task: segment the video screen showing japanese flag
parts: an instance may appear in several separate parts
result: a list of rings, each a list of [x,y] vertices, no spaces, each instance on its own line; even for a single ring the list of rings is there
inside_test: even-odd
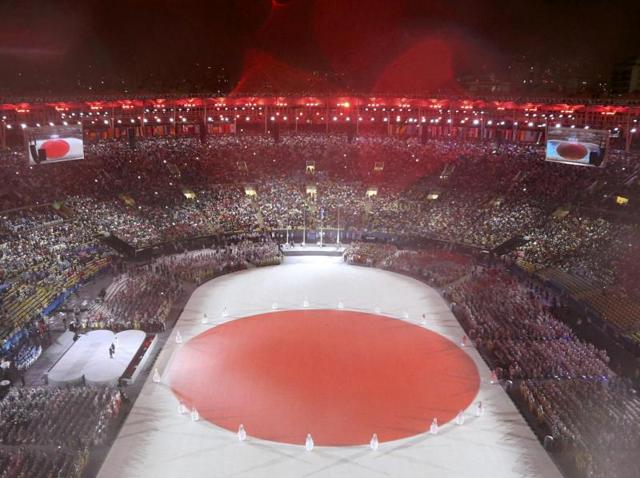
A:
[[[585,166],[600,167],[604,165],[608,151],[609,137],[609,131],[605,130],[597,130],[559,127],[550,127],[547,133],[546,160],[549,161]]]
[[[83,136],[82,125],[70,125],[68,126],[57,126],[29,127],[24,130],[27,155],[30,165],[55,163],[57,162],[84,159]]]

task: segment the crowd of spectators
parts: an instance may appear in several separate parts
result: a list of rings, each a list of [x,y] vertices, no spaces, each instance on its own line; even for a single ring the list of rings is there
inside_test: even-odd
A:
[[[418,277],[430,285],[437,287],[442,287],[458,280],[468,273],[469,261],[469,257],[453,252],[449,251],[444,247],[427,250],[400,250],[382,261],[378,266],[386,269]]]
[[[202,142],[190,137],[143,139],[134,148],[119,139],[86,144],[86,160],[32,167],[25,165],[22,151],[0,151],[0,223],[0,339],[14,338],[24,329],[12,354],[13,361],[28,365],[43,348],[37,338],[46,335],[45,313],[52,304],[109,265],[117,253],[102,240],[110,236],[137,249],[194,238],[207,238],[225,233],[259,233],[274,229],[327,228],[415,236],[501,252],[503,262],[518,262],[539,270],[554,268],[618,290],[622,301],[639,296],[640,245],[636,223],[640,163],[635,156],[613,152],[605,168],[582,168],[545,162],[539,145],[433,139],[428,141],[392,136],[357,137],[351,141],[342,135],[283,135],[278,143],[268,136],[219,135]],[[346,261],[411,274],[443,289],[470,338],[493,367],[498,378],[516,382],[523,401],[559,444],[572,448],[579,458],[577,466],[591,476],[605,476],[612,463],[631,463],[631,451],[638,447],[638,405],[633,390],[610,371],[607,354],[580,339],[555,313],[559,298],[536,284],[517,279],[498,266],[477,266],[445,247],[415,251],[399,250],[396,246],[359,243],[347,250]],[[0,450],[0,465],[15,475],[29,474],[34,461],[65,476],[77,476],[86,461],[86,444],[99,443],[120,402],[116,391],[96,389],[23,389],[13,391],[0,404],[1,444],[19,447],[12,451]],[[196,284],[233,270],[279,263],[280,254],[276,243],[244,241],[224,247],[198,250],[152,260],[150,264],[120,273],[103,296],[75,326],[80,330],[99,328],[162,331],[172,306],[186,283]],[[614,438],[611,425],[618,428],[629,447],[608,447]],[[65,447],[65,455],[53,455],[31,445]],[[640,334],[640,317],[633,317],[628,332]],[[618,194],[630,199],[632,206],[620,206],[613,200]]]
[[[381,262],[397,252],[397,248],[395,246],[388,244],[380,244],[363,242],[351,245],[345,252],[344,258],[347,263],[374,267],[381,263]]]
[[[609,367],[609,358],[605,352],[579,339],[571,328],[560,319],[557,312],[561,306],[561,299],[554,293],[525,277],[515,277],[500,264],[490,265],[484,261],[472,261],[440,247],[421,250],[402,250],[389,245],[358,242],[347,251],[348,262],[386,268],[419,277],[444,289],[443,293],[471,341],[493,369],[495,379],[504,381],[519,405],[536,421],[535,430],[543,437],[552,437],[544,443],[569,462],[569,466],[584,476],[603,478],[611,476],[630,477],[637,475],[637,450],[640,445],[640,398],[630,381],[616,375]]]
[[[415,138],[371,136],[350,140],[340,135],[303,134],[282,136],[280,143],[261,135],[213,136],[203,143],[192,137],[143,139],[132,149],[126,141],[108,140],[87,144],[87,160],[34,167],[26,166],[17,151],[0,152],[0,177],[8,186],[0,199],[3,206],[33,206],[3,213],[0,228],[0,326],[2,339],[34,320],[47,305],[75,283],[89,278],[105,265],[114,252],[103,245],[101,238],[110,235],[138,249],[198,237],[208,237],[227,232],[246,232],[288,228],[312,230],[317,227],[368,232],[382,232],[429,237],[491,250],[521,239],[503,251],[505,258],[539,269],[557,268],[631,295],[637,295],[638,247],[636,229],[612,215],[602,216],[594,209],[613,205],[612,193],[634,196],[639,164],[633,157],[614,152],[606,168],[575,168],[545,162],[537,145],[433,139],[423,144]],[[556,213],[563,206],[567,214]]]
[[[88,312],[83,319],[79,320],[77,330],[96,329],[106,328],[115,332],[131,329],[139,329],[149,333],[156,333],[165,330],[165,321],[171,310],[173,302],[181,292],[181,285],[176,281],[164,275],[154,273],[145,269],[132,271],[117,276],[106,292],[105,297]]]
[[[117,389],[97,387],[67,388],[41,387],[12,388],[0,402],[0,424],[0,475],[7,478],[30,477],[51,477],[56,476],[81,477],[88,462],[88,455],[91,448],[104,443],[110,428],[120,411],[121,395]]]
[[[640,446],[640,398],[627,381],[619,378],[598,381],[578,379],[568,380],[524,380],[518,383],[517,393],[539,424],[548,430],[553,439],[552,449],[561,452],[582,475],[592,477],[609,477],[632,478],[637,476],[637,451]]]
[[[72,478],[81,478],[89,458],[87,451],[78,451],[68,452],[64,450],[43,450],[39,448],[20,447],[16,450],[9,450],[0,448],[0,467],[3,471],[1,477],[6,478],[19,478],[23,477],[36,478],[50,478],[56,476],[62,476]]]
[[[435,287],[443,287],[460,279],[468,273],[470,261],[469,257],[452,251],[444,245],[427,249],[414,250],[400,249],[392,245],[361,242],[357,242],[350,245],[345,254],[345,261],[351,264],[362,265],[381,268],[417,277]]]
[[[592,345],[579,340],[570,327],[555,317],[554,308],[558,306],[557,298],[548,291],[531,283],[525,283],[499,268],[483,268],[473,272],[469,279],[454,285],[447,290],[445,296],[452,302],[454,311],[472,341],[481,349],[485,351],[498,377],[510,380],[528,378],[532,379],[555,378],[606,378],[610,373],[606,354]],[[499,291],[499,300],[496,300],[496,291]]]
[[[640,230],[637,225],[625,225],[619,230],[618,235],[612,242],[607,254],[602,256],[610,261],[602,266],[603,270],[611,269],[613,273],[615,283],[623,286],[624,290],[628,291],[633,296],[640,297],[640,266],[637,259],[640,258]]]
[[[254,241],[245,240],[237,243],[214,249],[203,249],[159,258],[152,263],[152,269],[163,276],[173,280],[190,282],[195,284],[199,284],[205,281],[224,274],[247,268],[250,263],[256,266],[276,265],[280,263],[280,253],[277,243],[270,240]]]
[[[450,288],[447,292],[457,316],[478,348],[493,366],[498,377],[516,382],[525,405],[537,418],[544,431],[552,437],[555,446],[567,452],[573,461],[572,465],[585,476],[608,477],[614,468],[618,476],[634,476],[637,469],[635,453],[640,435],[639,402],[635,392],[627,382],[615,376],[608,366],[606,353],[578,339],[568,326],[557,319],[554,313],[556,297],[531,283],[520,281],[500,269],[482,269],[473,273],[471,278]],[[621,437],[629,440],[622,444],[618,443]],[[496,301],[496,290],[500,291]]]
[[[245,269],[251,264],[258,266],[280,264],[280,252],[276,243],[271,241],[260,241],[254,242],[246,240],[238,243],[215,249],[203,249],[160,257],[148,264],[117,275],[105,292],[104,296],[96,301],[85,315],[76,319],[76,330],[99,329],[105,328],[115,332],[131,329],[139,329],[149,333],[156,333],[165,330],[167,318],[176,299],[183,294],[185,283],[198,284],[227,273]]]
[[[86,226],[85,220],[81,216],[67,217],[60,208],[48,207],[36,207],[2,214],[2,231],[0,235],[0,340],[4,341],[10,337],[14,355],[13,360],[20,363],[28,362],[37,352],[46,331],[46,323],[42,314],[53,303],[71,291],[79,284],[89,279],[109,264],[113,252],[96,239],[96,230]],[[2,348],[8,351],[5,342]]]

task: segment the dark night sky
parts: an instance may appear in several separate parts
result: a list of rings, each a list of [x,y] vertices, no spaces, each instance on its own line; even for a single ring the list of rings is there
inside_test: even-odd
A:
[[[293,78],[301,82],[314,71],[323,73],[314,88],[324,82],[338,88],[366,91],[406,81],[408,87],[437,88],[450,78],[491,73],[506,79],[515,63],[542,64],[557,72],[567,65],[576,65],[575,74],[590,81],[608,77],[615,62],[639,55],[640,1],[606,0],[470,0],[213,0],[205,1],[171,0],[82,1],[0,0],[0,94],[10,95],[159,91],[231,91],[240,81],[249,88],[256,88],[266,75],[273,84]],[[413,65],[417,62],[425,64],[416,74]],[[421,75],[425,78],[416,83],[412,75]]]

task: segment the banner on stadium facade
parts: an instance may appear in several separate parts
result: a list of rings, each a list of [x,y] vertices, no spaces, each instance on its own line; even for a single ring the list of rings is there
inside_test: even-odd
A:
[[[555,127],[549,127],[547,131],[546,160],[548,161],[585,166],[600,167],[604,165],[608,152],[609,140],[610,134],[608,130],[598,130],[577,128]]]
[[[54,126],[28,127],[24,129],[24,133],[26,153],[27,158],[30,165],[45,164],[67,161],[84,159],[84,150],[82,125],[69,125],[67,126]]]

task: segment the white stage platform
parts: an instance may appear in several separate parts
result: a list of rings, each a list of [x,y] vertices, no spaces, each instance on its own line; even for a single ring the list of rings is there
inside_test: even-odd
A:
[[[477,365],[482,381],[476,400],[482,400],[486,407],[485,416],[475,418],[469,409],[465,425],[445,424],[438,435],[423,434],[382,444],[376,452],[365,446],[347,447],[317,447],[311,452],[305,451],[304,442],[297,446],[264,441],[249,437],[246,442],[239,442],[235,434],[203,420],[194,422],[186,415],[178,415],[178,401],[165,382],[157,384],[149,378],[108,455],[99,474],[100,478],[229,477],[253,477],[276,478],[313,476],[324,477],[375,477],[414,478],[427,476],[488,478],[535,477],[561,478],[559,472],[502,388],[489,383],[490,372],[475,350],[467,347],[467,352]],[[185,341],[222,322],[271,310],[274,302],[282,309],[300,309],[307,299],[311,308],[338,308],[338,301],[343,301],[345,309],[372,311],[379,307],[381,314],[403,319],[405,312],[409,314],[409,320],[417,324],[423,312],[428,316],[427,327],[456,342],[460,342],[463,332],[447,305],[436,291],[413,279],[386,271],[346,265],[339,257],[310,257],[287,257],[283,265],[239,272],[218,278],[199,287],[192,296],[156,363],[163,377],[170,366],[173,353],[181,346],[174,341],[178,330]],[[201,319],[205,311],[209,316],[209,324],[202,324]],[[222,317],[225,306],[230,316]]]
[[[292,247],[285,244],[281,247],[285,256],[305,256],[309,255],[326,256],[342,256],[346,249],[344,245],[338,244],[329,244],[323,245],[307,243],[308,244],[297,244]]]
[[[108,330],[96,330],[80,336],[79,338],[46,375],[49,385],[79,384],[84,381],[87,385],[116,385],[145,339],[145,332],[138,330],[127,330],[116,334]],[[109,358],[109,348],[112,344],[116,344],[116,350],[113,358]]]

